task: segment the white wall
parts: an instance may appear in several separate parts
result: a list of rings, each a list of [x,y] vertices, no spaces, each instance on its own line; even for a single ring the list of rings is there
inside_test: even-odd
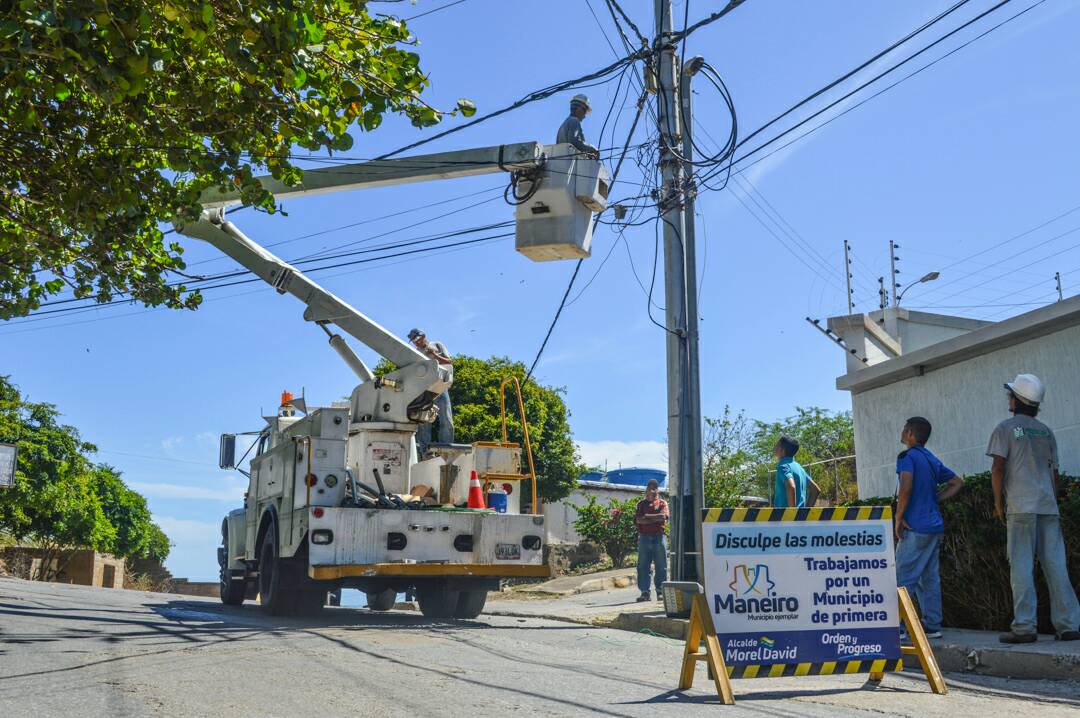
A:
[[[957,473],[975,473],[989,470],[990,460],[984,455],[991,431],[997,423],[1010,416],[1003,384],[1019,373],[1034,373],[1048,385],[1046,399],[1038,418],[1056,432],[1063,473],[1080,474],[1080,327],[1073,327],[1004,348],[915,377],[852,395],[860,499],[895,494],[895,457],[903,448],[898,438],[905,419],[916,414],[926,417],[934,426],[928,448]]]
[[[595,495],[600,503],[606,505],[609,499],[614,498],[621,501],[631,498],[644,498],[644,488],[594,482],[581,482],[572,493],[560,502],[552,504],[544,504],[543,508],[549,543],[577,544],[583,540],[572,526],[578,515],[571,505],[584,506],[587,502],[588,496]],[[667,495],[666,489],[661,489],[661,496],[666,499]]]

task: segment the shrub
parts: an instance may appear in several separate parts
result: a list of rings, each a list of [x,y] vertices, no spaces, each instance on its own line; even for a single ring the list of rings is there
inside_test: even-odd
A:
[[[966,477],[963,491],[941,505],[946,528],[941,553],[941,574],[944,622],[949,627],[1004,631],[1009,629],[1013,613],[1005,528],[993,515],[994,502],[989,472]],[[1080,478],[1062,476],[1063,496],[1058,502],[1070,576],[1075,590],[1080,580]],[[1048,591],[1041,570],[1037,569],[1038,627],[1041,632],[1051,633]],[[892,497],[883,497],[854,502],[849,505],[890,505]]]
[[[586,539],[602,546],[616,569],[625,565],[627,555],[636,549],[638,533],[634,519],[637,504],[640,499],[633,498],[622,501],[612,498],[606,506],[599,503],[595,496],[589,496],[586,504],[582,506],[572,505],[579,517],[572,524],[579,534]]]

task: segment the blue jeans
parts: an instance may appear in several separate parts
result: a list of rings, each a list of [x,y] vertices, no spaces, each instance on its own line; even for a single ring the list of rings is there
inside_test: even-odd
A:
[[[1010,567],[1014,609],[1014,617],[1011,628],[1016,634],[1032,634],[1036,632],[1037,612],[1034,567],[1036,556],[1042,568],[1049,590],[1052,623],[1058,633],[1080,629],[1080,606],[1075,592],[1070,582],[1059,516],[1040,514],[1008,514],[1007,519],[1007,548]]]
[[[452,410],[448,391],[442,393],[436,397],[433,403],[438,409],[438,427],[435,442],[447,444],[454,443],[454,432]],[[421,461],[428,444],[432,443],[432,424],[426,423],[418,426],[416,438]]]
[[[907,530],[896,547],[895,555],[896,561],[897,585],[906,588],[908,592],[916,597],[922,614],[922,621],[926,631],[936,631],[941,629],[942,619],[942,599],[939,564],[939,557],[942,534],[928,534]]]
[[[638,543],[638,558],[637,569],[638,589],[644,594],[650,590],[650,579],[654,578],[653,582],[659,595],[661,586],[667,579],[667,567],[666,544],[663,533],[656,534],[639,534]],[[655,563],[655,578],[653,574],[653,567]]]

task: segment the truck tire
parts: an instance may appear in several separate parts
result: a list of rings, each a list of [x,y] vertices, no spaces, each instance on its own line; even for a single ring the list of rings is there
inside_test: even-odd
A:
[[[445,619],[454,617],[460,596],[460,591],[448,589],[444,583],[434,583],[417,588],[417,599],[421,613],[427,618],[438,619]]]
[[[247,591],[247,582],[244,578],[236,579],[232,578],[229,570],[228,547],[229,547],[227,529],[223,526],[222,534],[224,550],[219,555],[219,595],[223,604],[234,606],[240,605],[244,602]]]
[[[366,593],[368,608],[373,611],[382,612],[391,610],[394,606],[396,602],[397,592],[391,587],[379,592],[370,592]]]
[[[266,613],[276,616],[294,615],[296,611],[297,590],[291,583],[290,566],[278,556],[276,529],[272,523],[267,530],[260,548],[258,569],[259,575],[260,604]]]
[[[481,613],[485,605],[488,592],[487,590],[461,590],[454,614],[454,618],[465,619],[476,619]]]

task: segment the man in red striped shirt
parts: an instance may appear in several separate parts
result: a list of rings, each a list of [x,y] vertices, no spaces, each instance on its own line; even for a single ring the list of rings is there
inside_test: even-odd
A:
[[[669,517],[668,503],[659,497],[659,483],[654,479],[648,482],[644,499],[638,502],[635,514],[635,521],[638,531],[638,555],[637,570],[638,586],[641,593],[637,601],[644,602],[652,600],[650,592],[650,580],[652,578],[659,598],[662,584],[667,580],[667,561],[665,535],[665,527]],[[655,576],[652,575],[655,564]]]

